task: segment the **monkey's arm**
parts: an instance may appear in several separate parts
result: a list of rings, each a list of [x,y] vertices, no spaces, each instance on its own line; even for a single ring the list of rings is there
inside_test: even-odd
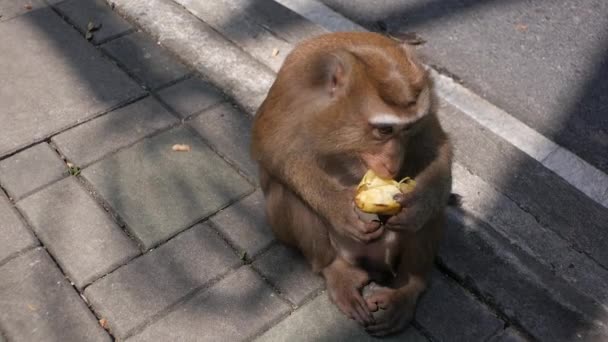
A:
[[[340,184],[336,178],[329,175],[322,169],[314,156],[300,154],[295,156],[281,158],[284,162],[266,166],[267,170],[295,193],[338,232],[361,241],[370,241],[380,236],[382,232],[378,223],[361,221],[354,210],[354,201],[355,189],[346,187]]]
[[[451,189],[452,180],[451,172],[452,148],[448,138],[441,134],[440,138],[435,137],[431,140],[436,146],[435,153],[429,153],[423,150],[418,152],[425,153],[432,156],[432,159],[427,161],[415,177],[416,183],[416,188],[412,192],[402,195],[397,195],[396,200],[401,203],[403,208],[401,212],[387,220],[386,227],[392,230],[401,230],[416,231],[423,227],[426,222],[433,216],[439,214],[444,209],[447,204]]]

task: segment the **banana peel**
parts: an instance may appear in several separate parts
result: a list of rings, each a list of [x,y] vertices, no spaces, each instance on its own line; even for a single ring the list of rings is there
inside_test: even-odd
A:
[[[384,215],[396,215],[401,209],[401,204],[394,200],[394,196],[401,193],[406,193],[411,191],[415,188],[416,183],[413,179],[406,177],[398,182],[394,180],[381,178],[375,174],[372,170],[368,170],[362,179],[357,188],[355,199],[356,206],[363,212]]]

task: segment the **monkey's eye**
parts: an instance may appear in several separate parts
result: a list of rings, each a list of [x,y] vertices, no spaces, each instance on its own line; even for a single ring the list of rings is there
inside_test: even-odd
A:
[[[389,125],[378,125],[374,127],[374,130],[376,134],[379,138],[384,138],[393,134],[394,133],[394,129],[393,126]]]

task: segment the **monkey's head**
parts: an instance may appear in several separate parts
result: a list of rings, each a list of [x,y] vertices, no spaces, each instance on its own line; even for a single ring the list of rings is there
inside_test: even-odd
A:
[[[388,38],[374,33],[333,33],[314,38],[299,44],[287,58],[258,114],[254,131],[254,156],[256,151],[255,140],[264,140],[296,153],[314,152],[318,157],[341,155],[360,161],[361,169],[371,169],[383,178],[395,178],[401,168],[405,155],[405,147],[410,143],[415,144],[415,135],[433,113],[432,107],[434,102],[431,82],[425,69],[416,58],[410,48]],[[256,133],[267,135],[259,139],[255,138]]]

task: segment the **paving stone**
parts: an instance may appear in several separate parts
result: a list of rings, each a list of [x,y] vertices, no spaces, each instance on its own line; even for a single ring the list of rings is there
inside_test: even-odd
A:
[[[66,164],[60,158],[55,151],[53,151],[47,143],[41,143],[1,161],[0,162],[0,182],[7,191],[11,197],[17,200],[63,177],[68,175]]]
[[[139,239],[146,250],[219,210],[252,190],[252,186],[218,156],[194,133],[185,127],[179,127],[142,141],[85,169],[82,174],[90,181],[102,196],[127,224],[132,234]],[[191,152],[176,152],[171,150],[174,144],[187,144],[191,146]]]
[[[79,166],[84,167],[112,152],[136,142],[144,137],[178,122],[178,119],[168,112],[158,101],[151,96],[78,126],[56,136],[52,140],[67,159]]]
[[[127,341],[148,341],[152,340],[179,341],[235,341],[246,340],[289,312],[290,307],[277,297],[268,286],[248,266],[243,266],[237,271],[219,282],[206,291],[201,292],[186,302],[181,304],[166,316],[149,326],[139,334],[132,337]]]
[[[0,22],[8,20],[25,13],[42,8],[46,6],[45,2],[42,0],[30,0],[26,2],[25,1],[7,0],[0,0]],[[32,8],[28,8],[29,5]]]
[[[417,342],[428,341],[415,328],[411,327],[399,334],[383,338],[374,338],[370,336],[353,320],[346,318],[329,299],[327,294],[323,293],[313,300],[294,312],[289,316],[255,340],[256,342],[287,341],[301,342],[308,341],[323,342],[346,341],[394,341]]]
[[[193,77],[157,92],[159,97],[183,118],[199,113],[208,108],[224,100],[223,96],[219,90],[209,83],[197,77]]]
[[[416,315],[416,320],[436,341],[484,341],[502,327],[504,323],[486,307],[475,299],[462,288],[439,272],[434,272],[432,276],[432,285],[420,300]]]
[[[161,0],[115,0],[116,10],[126,17],[131,19],[160,41],[162,45],[193,67],[229,95],[251,115],[259,108],[275,78],[273,72],[241,49],[229,42],[217,32],[181,6],[173,1]]]
[[[0,125],[0,157],[40,140],[77,123],[141,95],[144,91],[123,72],[105,58],[79,34],[50,9],[46,8],[30,12],[12,20],[0,23],[0,46],[7,47],[0,55],[0,65],[10,65],[10,68],[0,68],[0,79],[8,81],[0,82],[0,102],[3,108],[3,116],[12,118]]]
[[[295,44],[305,39],[322,34],[327,33],[325,29],[310,21],[304,18],[295,12],[275,1],[262,1],[248,0],[244,1],[232,0],[222,0],[231,3],[247,4],[245,12],[259,23],[270,30],[276,35],[289,42]]]
[[[247,174],[249,178],[257,182],[258,168],[250,156],[250,151],[252,124],[251,118],[246,114],[239,111],[227,103],[213,108],[190,121],[190,124],[213,148]]]
[[[265,218],[264,199],[261,190],[258,190],[251,195],[223,210],[211,218],[211,221],[233,245],[250,256],[255,256],[263,249],[269,245],[274,239],[273,234]]]
[[[486,224],[467,214],[450,210],[443,240],[439,253],[441,262],[460,279],[464,279],[466,283],[511,320],[517,321],[534,339],[550,341],[570,341],[575,334],[580,335],[580,340],[605,340],[608,336],[608,330],[600,323],[608,314],[602,304],[591,300],[583,294],[576,291],[565,282],[528,255],[522,252],[509,241],[496,233]]]
[[[84,34],[87,32],[89,22],[102,25],[98,30],[93,31],[93,36],[91,41],[96,44],[110,39],[126,32],[131,29],[131,25],[112,10],[108,3],[102,0],[70,0],[63,2],[56,6],[59,11],[68,18],[71,23],[75,25],[78,30]]]
[[[241,263],[235,254],[209,226],[199,224],[174,238],[165,244],[115,271],[86,288],[85,294],[98,314],[106,319],[113,334],[122,338],[134,329],[191,292],[209,281]]]
[[[529,340],[526,338],[514,329],[512,328],[508,328],[504,330],[503,330],[496,335],[489,339],[490,342],[525,342]]]
[[[299,305],[319,289],[323,288],[324,282],[322,277],[313,273],[305,258],[295,250],[281,245],[276,245],[253,262],[253,266],[267,279],[288,299],[295,304]]]
[[[516,203],[527,212],[534,216],[540,225],[554,231],[574,245],[577,250],[583,251],[605,267],[608,266],[608,232],[605,228],[608,221],[608,210],[573,187],[562,178],[512,145],[487,130],[465,114],[450,106],[443,106],[439,113],[446,131],[459,139],[454,139],[455,159],[458,163],[479,177]]]
[[[146,34],[142,32],[138,32],[120,38],[103,45],[102,49],[120,63],[125,66],[128,71],[139,79],[150,89],[155,89],[183,77],[190,72],[184,65],[179,62]]]
[[[75,179],[71,177],[56,183],[18,203],[18,208],[22,210],[38,236],[78,288],[81,288],[127,261],[139,253],[137,247],[112,220],[108,214],[103,210]]]
[[[244,49],[244,50],[276,72],[280,69],[284,59],[291,50],[292,46],[272,33],[265,27],[258,23],[249,15],[248,10],[256,1],[229,0],[207,1],[185,0],[178,0],[179,3],[230,40]],[[267,2],[276,4],[273,0]],[[273,15],[280,15],[278,12]],[[275,49],[278,53],[274,54]]]
[[[29,247],[37,245],[38,241],[28,229],[14,210],[6,197],[0,193],[0,263],[2,263],[4,259],[16,253]]]
[[[0,325],[9,341],[59,341],[63,342],[96,341],[111,341],[109,335],[102,329],[97,320],[67,281],[45,251],[41,248],[37,248],[12,260],[0,268]]]

